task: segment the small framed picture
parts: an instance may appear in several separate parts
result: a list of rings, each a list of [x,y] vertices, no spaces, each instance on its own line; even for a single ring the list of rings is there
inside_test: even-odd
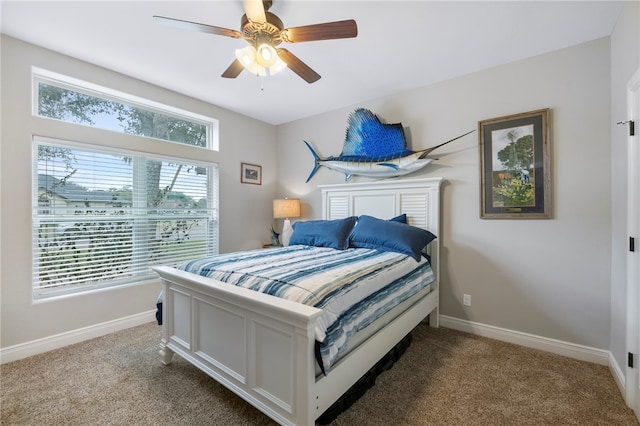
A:
[[[261,185],[262,177],[262,168],[260,165],[256,165],[247,163],[241,163],[241,183]]]
[[[480,199],[481,208],[480,217],[484,219],[551,219],[551,172],[550,168],[549,109],[543,109],[534,111],[480,121],[478,125],[480,150]]]

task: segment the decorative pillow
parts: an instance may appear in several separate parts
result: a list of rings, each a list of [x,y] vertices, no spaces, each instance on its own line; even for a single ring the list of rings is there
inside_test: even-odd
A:
[[[348,218],[333,220],[318,220],[293,223],[293,233],[290,239],[289,245],[294,245],[298,244],[321,247],[329,247],[342,250],[349,248],[349,235],[356,222],[357,217],[353,216]]]
[[[389,219],[389,221],[393,221],[407,224],[407,215],[404,213],[400,215],[393,218]]]
[[[389,221],[375,218],[370,216],[363,215],[358,218],[358,225],[354,227],[349,237],[350,247],[368,248],[377,249],[383,251],[390,251],[402,253],[411,256],[418,262],[422,255],[422,251],[426,245],[437,237],[429,231],[406,224],[395,221]]]

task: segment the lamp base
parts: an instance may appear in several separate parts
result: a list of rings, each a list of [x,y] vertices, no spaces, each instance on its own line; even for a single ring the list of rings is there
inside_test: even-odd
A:
[[[289,219],[285,219],[283,225],[283,229],[281,235],[281,241],[283,246],[288,246],[289,244],[290,239],[293,233],[293,229],[292,227]]]

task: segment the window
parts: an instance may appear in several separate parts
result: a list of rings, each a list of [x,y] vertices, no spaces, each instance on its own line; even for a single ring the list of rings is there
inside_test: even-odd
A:
[[[34,115],[119,132],[160,139],[167,141],[217,150],[217,122],[209,118],[145,100],[126,94],[73,79],[43,70],[34,69],[34,85],[37,98],[34,104]]]
[[[186,260],[217,253],[217,239],[218,169],[216,164],[200,162],[166,154],[168,143],[157,141],[151,145],[164,144],[163,154],[142,153],[109,147],[97,147],[89,141],[73,142],[37,136],[33,140],[33,294],[36,299],[157,278],[151,267],[159,264],[171,265]],[[101,97],[78,97],[79,91],[69,91],[66,87],[60,89],[58,98],[38,94],[38,109],[74,125],[95,123],[95,115],[86,116],[92,107],[104,101]],[[202,147],[210,146],[207,130],[213,125],[193,124],[187,119],[173,121],[174,130],[181,126],[184,139],[171,141]],[[120,109],[118,113],[126,128],[133,129],[145,119],[137,109]],[[55,87],[37,82],[38,92],[55,93]],[[152,120],[167,121],[162,114],[154,113]],[[81,109],[75,110],[78,99],[85,103]]]

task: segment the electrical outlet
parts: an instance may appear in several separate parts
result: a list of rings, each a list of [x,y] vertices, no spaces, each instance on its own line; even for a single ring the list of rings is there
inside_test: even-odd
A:
[[[463,297],[463,305],[467,306],[471,306],[471,295],[467,294],[464,294]]]

